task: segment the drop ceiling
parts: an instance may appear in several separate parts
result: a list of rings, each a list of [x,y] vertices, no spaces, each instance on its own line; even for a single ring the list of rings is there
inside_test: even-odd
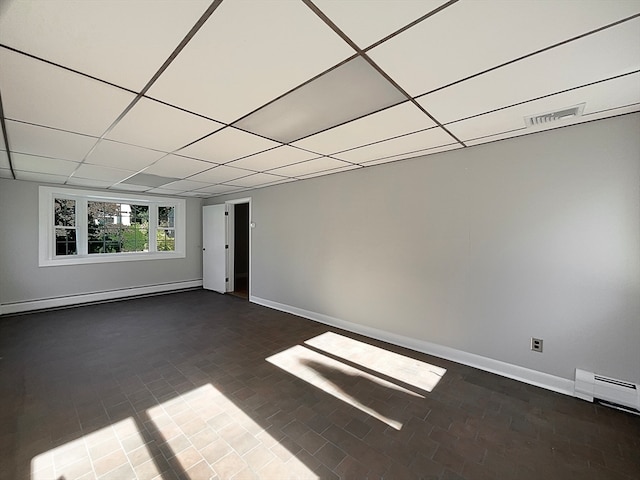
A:
[[[5,0],[0,4],[0,178],[181,196],[209,197],[388,163],[590,121],[640,111],[640,0],[494,0],[378,0],[374,1],[318,0],[127,1]],[[527,128],[524,118],[585,103],[582,116]]]

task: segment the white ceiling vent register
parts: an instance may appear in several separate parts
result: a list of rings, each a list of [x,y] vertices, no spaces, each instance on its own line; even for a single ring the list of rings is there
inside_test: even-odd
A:
[[[604,376],[578,369],[576,369],[575,374],[574,396],[589,401],[599,400],[610,406],[634,413],[640,415],[640,385]]]
[[[539,125],[544,125],[576,117],[582,116],[585,106],[585,102],[577,105],[563,109],[525,117],[525,123],[527,127],[531,127]]]

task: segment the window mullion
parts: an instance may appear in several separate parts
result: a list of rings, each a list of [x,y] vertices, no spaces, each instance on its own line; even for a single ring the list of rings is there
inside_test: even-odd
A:
[[[88,222],[87,218],[88,212],[87,203],[87,199],[78,199],[76,203],[76,227],[77,249],[79,255],[88,255]]]
[[[157,252],[157,242],[158,220],[158,204],[154,203],[150,203],[149,206],[149,252]]]

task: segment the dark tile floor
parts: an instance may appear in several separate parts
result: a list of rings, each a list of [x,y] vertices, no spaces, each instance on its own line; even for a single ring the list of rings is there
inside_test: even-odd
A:
[[[4,318],[0,320],[0,479],[207,479],[364,478],[412,479],[640,479],[640,417],[563,396],[447,361],[384,344],[249,303],[235,297],[199,290]],[[264,359],[280,354],[330,330],[447,370],[431,393],[412,386],[410,378],[395,382],[388,371],[376,378],[376,367],[353,373],[357,365],[344,358],[345,367],[338,367],[339,355],[327,355],[334,362],[300,362],[312,384]]]

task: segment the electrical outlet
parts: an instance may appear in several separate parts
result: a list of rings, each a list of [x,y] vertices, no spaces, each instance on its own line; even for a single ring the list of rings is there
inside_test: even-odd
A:
[[[542,353],[543,351],[543,340],[541,339],[532,337],[531,340],[531,350],[537,352]]]

